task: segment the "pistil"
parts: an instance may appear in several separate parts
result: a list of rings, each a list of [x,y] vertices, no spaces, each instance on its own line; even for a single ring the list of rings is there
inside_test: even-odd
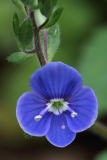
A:
[[[65,129],[65,126],[63,120],[62,122],[62,118],[59,110],[58,108],[59,116],[60,120],[62,124],[61,127],[63,129]]]

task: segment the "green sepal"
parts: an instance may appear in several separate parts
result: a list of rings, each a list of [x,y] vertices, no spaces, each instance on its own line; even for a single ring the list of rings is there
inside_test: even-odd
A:
[[[59,26],[60,25],[56,24],[50,28],[47,29],[47,46],[48,60],[50,62],[55,54],[60,44],[60,31]],[[43,42],[44,44],[43,39],[43,30],[41,30],[40,35],[42,49],[44,52],[44,45]]]
[[[19,18],[16,12],[15,12],[13,16],[13,30],[16,37],[19,35]]]
[[[20,9],[26,16],[26,11],[23,4],[20,0],[12,0],[12,1],[16,6],[19,10]]]
[[[38,0],[38,3],[42,3],[43,6],[40,10],[41,14],[48,18],[52,15],[54,9],[57,3],[57,0]]]
[[[51,17],[50,17],[48,22],[42,29],[48,28],[52,26],[57,22],[61,15],[63,10],[62,6],[61,8],[56,9],[53,13]]]
[[[25,62],[31,58],[31,57],[35,55],[33,54],[27,54],[23,52],[17,52],[12,54],[6,59],[10,62],[17,63],[21,63]]]
[[[33,26],[32,21],[29,17],[28,19],[25,19],[20,26],[19,32],[18,39],[23,49],[26,49],[31,42],[32,42],[33,36]]]
[[[33,137],[32,136],[26,133],[24,133],[24,134],[25,139],[29,139]]]

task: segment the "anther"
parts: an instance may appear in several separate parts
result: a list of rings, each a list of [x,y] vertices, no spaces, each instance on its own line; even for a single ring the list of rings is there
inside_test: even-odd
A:
[[[71,115],[72,118],[75,118],[78,114],[76,112],[72,112]]]
[[[39,120],[43,117],[40,115],[38,115],[33,118],[37,121],[41,121]]]

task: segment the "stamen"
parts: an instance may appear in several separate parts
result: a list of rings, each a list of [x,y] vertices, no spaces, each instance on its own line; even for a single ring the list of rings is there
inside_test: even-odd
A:
[[[51,105],[48,106],[40,112],[41,113],[33,118],[37,121],[41,121],[40,120],[43,116],[48,110],[50,106]]]
[[[50,106],[51,105],[48,106],[40,112],[40,115],[43,116],[48,110]]]
[[[37,121],[41,121],[39,120],[43,117],[40,115],[38,115],[33,118]]]
[[[59,117],[62,124],[61,128],[64,129],[65,129],[65,126],[62,120],[62,118],[59,110],[58,108],[59,116],[61,117]]]
[[[68,106],[68,108],[67,108],[70,113],[71,111],[71,117],[74,118],[78,115],[77,113]]]

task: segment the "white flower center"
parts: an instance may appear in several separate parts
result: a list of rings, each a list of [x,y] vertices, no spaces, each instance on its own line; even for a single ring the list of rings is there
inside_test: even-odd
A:
[[[61,114],[62,112],[67,110],[68,108],[68,102],[64,101],[64,99],[51,99],[49,103],[46,104],[49,112],[52,112],[57,115]]]

